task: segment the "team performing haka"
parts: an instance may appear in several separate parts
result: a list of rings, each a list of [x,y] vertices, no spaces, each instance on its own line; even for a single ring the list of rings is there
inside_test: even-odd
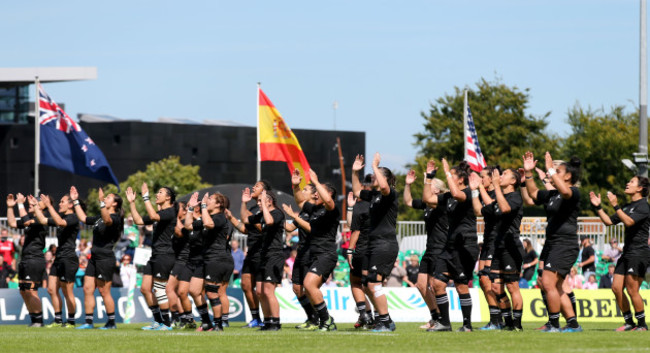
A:
[[[229,245],[235,231],[247,235],[248,248],[240,281],[253,319],[245,327],[266,331],[281,330],[279,305],[274,291],[281,282],[284,268],[283,241],[286,232],[298,231],[299,239],[291,280],[294,292],[305,313],[306,321],[294,328],[299,330],[336,331],[338,326],[328,310],[321,288],[337,266],[337,237],[342,214],[336,202],[337,190],[332,184],[320,182],[314,170],[308,170],[310,182],[301,189],[302,177],[297,169],[290,175],[297,209],[279,204],[270,184],[263,179],[242,191],[241,207],[237,216],[229,209],[230,201],[224,194],[193,193],[186,204],[177,202],[173,187],[162,187],[151,197],[146,183],[139,187],[147,214],[141,217],[134,203],[139,196],[130,186],[124,194],[136,225],[153,225],[152,255],[145,267],[141,291],[155,320],[143,330],[190,329],[200,331],[223,331],[228,325],[229,302],[226,292],[234,267]],[[530,151],[523,156],[523,169],[502,169],[494,164],[476,174],[465,161],[451,167],[445,159],[441,160],[447,184],[437,177],[438,167],[433,161],[427,162],[422,198],[414,198],[410,189],[418,178],[412,169],[406,176],[402,199],[406,206],[423,211],[427,243],[415,284],[430,312],[431,319],[421,327],[431,332],[452,331],[447,285],[452,281],[459,298],[463,321],[457,332],[472,332],[472,299],[469,288],[478,261],[479,283],[489,307],[490,321],[479,330],[522,331],[523,301],[519,287],[525,250],[519,235],[524,206],[543,205],[548,221],[545,243],[539,259],[538,283],[549,321],[539,329],[545,332],[579,332],[583,330],[577,319],[574,294],[563,282],[579,254],[578,231],[581,161],[573,156],[568,162],[555,160],[546,152],[543,171]],[[20,194],[7,196],[7,218],[9,227],[25,230],[22,260],[19,265],[19,289],[31,319],[31,327],[44,327],[41,301],[36,290],[45,278],[44,244],[48,226],[56,226],[59,248],[47,282],[55,314],[54,321],[46,326],[75,327],[74,275],[79,265],[73,250],[80,223],[93,225],[92,252],[83,283],[85,323],[77,329],[94,329],[95,289],[99,289],[109,318],[101,329],[115,329],[115,305],[110,293],[115,263],[113,248],[123,230],[124,212],[120,195],[99,193],[100,215],[88,217],[74,185],[55,208],[47,194],[38,199]],[[352,165],[352,191],[347,196],[346,218],[352,233],[346,256],[350,266],[350,286],[359,316],[354,328],[389,333],[397,328],[389,314],[385,285],[399,253],[396,229],[399,197],[395,188],[396,178],[390,169],[380,166],[381,158],[377,152],[372,159],[372,173],[364,176],[365,158],[359,154]],[[631,201],[620,207],[617,196],[608,192],[607,199],[616,212],[610,216],[603,211],[601,196],[590,191],[589,197],[594,210],[606,225],[625,224],[625,248],[615,270],[612,289],[625,321],[617,331],[646,331],[644,304],[639,291],[650,257],[647,241],[650,228],[650,207],[647,203],[649,180],[637,175],[626,184],[625,193]],[[477,216],[485,220],[482,248],[478,245]],[[191,297],[200,316],[201,325],[194,323]],[[62,316],[64,299],[69,310],[66,323]],[[543,182],[542,189],[536,184],[535,172]],[[564,316],[567,325],[560,327],[560,315]]]

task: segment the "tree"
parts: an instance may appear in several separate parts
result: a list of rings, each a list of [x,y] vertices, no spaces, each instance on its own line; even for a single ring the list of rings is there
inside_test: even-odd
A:
[[[626,113],[623,106],[614,106],[611,111],[584,109],[576,105],[568,111],[568,122],[571,127],[571,135],[564,140],[562,151],[563,158],[568,159],[572,156],[578,156],[582,161],[581,194],[581,203],[584,213],[592,215],[588,195],[589,191],[599,192],[603,200],[603,206],[610,215],[613,211],[606,199],[606,192],[611,191],[619,197],[619,203],[623,203],[625,184],[635,174],[621,163],[621,159],[630,158],[638,148],[638,112]]]
[[[171,156],[159,161],[149,163],[144,171],[138,171],[128,177],[126,181],[120,183],[120,187],[123,193],[129,185],[139,194],[142,183],[146,182],[148,186],[153,200],[155,199],[155,194],[161,187],[166,186],[173,189],[179,197],[190,192],[211,186],[203,182],[199,173],[200,166],[182,165],[178,156]],[[99,205],[97,193],[97,189],[90,189],[87,200],[88,210],[89,214],[99,214]],[[141,198],[137,198],[136,205],[139,213],[142,215],[146,214],[144,204]],[[104,190],[105,194],[110,193],[117,193],[117,187],[113,185],[109,185]],[[125,210],[128,212],[128,203],[122,192]]]

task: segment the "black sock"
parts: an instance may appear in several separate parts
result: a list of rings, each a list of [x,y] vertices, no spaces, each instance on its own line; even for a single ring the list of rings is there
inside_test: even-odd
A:
[[[203,304],[202,306],[197,307],[197,311],[198,311],[201,318],[202,323],[211,327],[212,327],[212,325],[209,314],[207,306],[207,304]]]
[[[436,302],[440,311],[440,321],[442,325],[448,326],[450,325],[449,308],[449,300],[447,294],[442,294],[444,295],[437,295],[436,298]]]
[[[31,313],[29,313],[30,319],[32,324],[35,323],[36,323],[36,321],[35,314]]]
[[[639,311],[641,312],[636,312],[635,316],[637,320],[637,325],[643,327],[647,326],[646,325],[645,319],[645,315],[644,311]]]
[[[68,313],[68,317],[67,322],[69,325],[75,325],[75,313]]]
[[[500,310],[499,309],[497,306],[489,306],[490,322],[490,323],[494,325],[498,325],[499,321]]]
[[[213,320],[214,326],[217,327],[221,328],[222,326],[222,318],[220,315],[219,317],[215,316],[214,315]]]
[[[54,313],[54,323],[61,324],[62,324],[62,312],[60,311]]]
[[[35,316],[36,323],[41,323],[42,325],[43,321],[43,316],[42,312],[36,312],[38,313],[34,313],[34,318]]]
[[[438,311],[434,309],[435,310],[430,310],[431,320],[434,322],[438,321],[440,319],[440,315]]]
[[[171,311],[171,318],[172,322],[178,322],[179,320],[179,312],[177,311]]]
[[[513,320],[512,313],[510,308],[506,308],[504,309],[500,309],[500,313],[507,327],[513,327]]]
[[[252,318],[252,319],[260,321],[259,309],[255,308],[257,309],[250,309],[251,314]]]
[[[315,323],[314,319],[318,318],[316,311],[309,301],[308,297],[305,295],[298,299],[302,307],[305,312],[308,319]]]
[[[85,323],[91,325],[93,324],[93,313],[86,313],[85,316]]]
[[[626,324],[633,326],[634,326],[634,323],[633,316],[630,310],[627,311],[622,313],[624,319]]]
[[[160,311],[161,313],[163,324],[166,326],[171,326],[170,313],[169,309],[161,309]]]
[[[549,321],[552,327],[557,328],[559,329],[560,327],[559,322],[560,314],[559,312],[553,313],[549,312]]]
[[[543,302],[547,312],[547,315],[549,315],[548,301],[547,300],[546,293],[542,290],[540,289],[541,294]]]
[[[569,297],[574,313],[576,316],[577,318],[578,313],[576,307],[576,298],[573,292],[571,292],[566,295]]]
[[[516,310],[517,309],[513,310],[513,317],[514,325],[516,328],[520,328],[522,327],[521,323],[523,314],[523,310],[522,309]]]
[[[379,323],[380,323],[386,327],[389,327],[389,325],[391,321],[389,314],[380,315],[378,317],[378,319]]]
[[[362,302],[356,302],[356,306],[359,313],[361,314],[366,311],[366,305],[365,301],[360,301]]]
[[[154,306],[150,306],[149,308],[151,311],[155,322],[162,324],[163,322],[162,315],[161,317],[160,307],[157,305],[152,305]]]
[[[193,315],[191,311],[189,311],[184,313],[185,315],[186,323],[190,323],[194,321],[194,319]]]
[[[329,319],[330,318],[326,303],[325,302],[321,302],[321,303],[315,305],[315,308],[318,313],[319,318],[320,322],[321,325],[325,324]]]
[[[108,320],[106,324],[107,326],[111,325],[115,325],[115,314],[114,312],[112,313],[107,313],[107,316]]]
[[[567,326],[573,328],[578,328],[579,326],[578,321],[577,323],[577,318],[574,316],[566,319],[567,323]]]
[[[472,327],[471,322],[471,318],[472,304],[471,295],[468,293],[464,294],[459,294],[459,296],[461,308],[463,319],[463,326],[470,328]]]
[[[223,314],[222,312],[222,322],[227,323],[229,319],[229,314]]]

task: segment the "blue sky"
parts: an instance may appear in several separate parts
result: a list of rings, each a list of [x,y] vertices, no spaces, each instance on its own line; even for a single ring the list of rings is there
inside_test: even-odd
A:
[[[258,81],[292,128],[331,129],[334,124],[333,102],[337,100],[336,129],[367,132],[366,153],[381,152],[386,166],[401,169],[416,156],[413,134],[421,130],[423,121],[420,115],[436,98],[453,91],[454,86],[471,86],[483,77],[522,88],[530,88],[530,114],[541,115],[550,110],[549,130],[564,136],[567,132],[566,111],[575,104],[607,109],[614,105],[626,105],[630,112],[638,106],[639,0],[585,1],[366,1],[126,1],[118,0],[109,2],[77,1],[15,1],[3,4],[0,19],[3,46],[0,67],[65,66],[97,66],[99,78],[94,81],[48,84],[44,87],[53,98],[66,103],[68,114],[92,113],[147,120],[165,117],[231,120],[254,126],[256,117],[256,85]]]

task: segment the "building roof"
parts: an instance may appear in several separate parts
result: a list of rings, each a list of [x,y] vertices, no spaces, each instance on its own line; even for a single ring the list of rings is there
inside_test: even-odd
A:
[[[93,80],[97,79],[97,67],[32,67],[30,68],[0,68],[0,83],[25,84],[29,84],[34,82],[37,75],[41,82],[59,82],[85,80]]]

